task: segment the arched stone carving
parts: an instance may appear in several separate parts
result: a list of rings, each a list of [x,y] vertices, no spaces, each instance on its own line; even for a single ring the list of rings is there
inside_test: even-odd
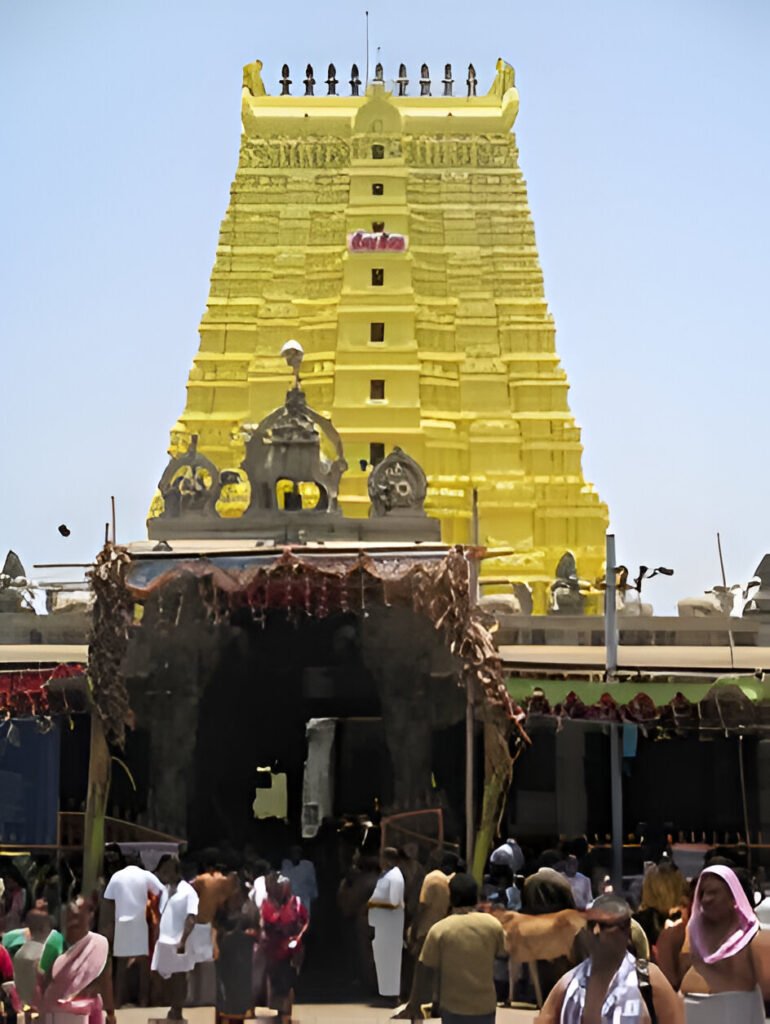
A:
[[[341,438],[331,422],[308,406],[304,392],[296,386],[287,393],[286,403],[265,418],[253,430],[246,426],[246,452],[242,465],[251,483],[251,500],[246,516],[264,511],[277,511],[276,485],[283,479],[295,483],[295,493],[300,483],[311,482],[318,488],[320,497],[314,510],[339,514],[338,495],[340,478],[348,467],[344,456]],[[330,443],[335,457],[329,460],[321,451],[322,435]]]
[[[176,518],[181,516],[194,515],[206,516],[212,514],[221,490],[221,483],[217,467],[208,458],[197,451],[198,435],[194,434],[191,438],[188,448],[182,455],[172,458],[166,468],[159,482],[158,487],[165,506],[160,518]]]
[[[399,447],[395,447],[392,452],[373,469],[368,479],[368,491],[372,506],[371,516],[378,517],[393,515],[425,515],[424,504],[427,491],[427,479],[420,465]]]

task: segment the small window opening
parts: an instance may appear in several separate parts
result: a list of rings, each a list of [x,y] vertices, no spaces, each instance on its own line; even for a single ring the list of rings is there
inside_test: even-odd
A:
[[[372,159],[384,159],[385,152],[384,149],[384,145],[380,144],[373,144],[371,148]]]
[[[381,322],[372,322],[370,325],[370,342],[384,342],[385,325]]]
[[[372,466],[375,466],[382,462],[385,457],[385,447],[384,443],[374,442],[369,445],[369,461]]]
[[[385,381],[381,379],[372,379],[370,382],[370,400],[375,401],[381,401],[385,399]]]
[[[372,286],[384,286],[384,268],[372,268],[371,275],[371,282]]]
[[[379,221],[373,221],[372,224],[372,231],[375,233],[379,233],[384,232],[385,228],[385,222]]]
[[[372,194],[376,196],[382,196],[384,193],[384,184],[381,182],[372,183]]]

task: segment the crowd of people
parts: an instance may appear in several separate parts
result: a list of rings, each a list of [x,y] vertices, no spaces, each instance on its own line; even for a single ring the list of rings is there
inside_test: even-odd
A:
[[[27,911],[24,885],[16,872],[8,870],[0,881],[2,1014],[8,1024],[14,1023],[21,1008],[38,1015],[60,1010],[89,1017],[89,1024],[114,1023],[116,1009],[124,1005],[168,1005],[170,1020],[182,1020],[185,1005],[215,1005],[218,1021],[243,1020],[260,1004],[276,1010],[279,1024],[291,1020],[295,985],[304,950],[304,939],[317,890],[313,865],[295,846],[277,869],[259,859],[237,870],[221,861],[216,851],[209,851],[197,862],[164,854],[152,870],[125,858],[117,846],[106,850],[104,880],[99,892],[64,901],[61,932],[54,928],[54,916],[42,898]]]
[[[337,958],[346,958],[362,988],[402,1019],[438,1015],[448,1024],[493,1024],[497,1005],[515,998],[540,1002],[539,1024],[761,1024],[770,992],[770,931],[762,933],[756,911],[765,914],[755,878],[725,858],[711,855],[697,877],[688,880],[666,852],[622,893],[613,892],[606,873],[579,844],[545,851],[533,862],[514,839],[497,844],[480,887],[455,852],[437,849],[423,865],[417,848],[383,848],[378,859],[358,850],[331,896],[343,930],[321,937]],[[30,898],[19,875],[10,869],[0,879],[0,975],[3,1017],[12,1024],[21,1008],[41,1015],[62,1010],[89,1017],[89,1024],[112,1023],[120,1005],[169,1005],[168,1018],[180,1020],[186,1005],[215,1005],[218,1024],[247,1019],[259,1005],[273,1008],[280,1024],[288,1024],[307,946],[326,927],[315,866],[297,845],[273,865],[248,851],[240,858],[213,849],[190,861],[164,854],[152,869],[125,858],[118,847],[107,849],[101,891],[65,901],[57,921],[45,898]],[[523,945],[521,921],[537,918],[540,935],[561,935],[567,922],[572,943],[539,960]]]

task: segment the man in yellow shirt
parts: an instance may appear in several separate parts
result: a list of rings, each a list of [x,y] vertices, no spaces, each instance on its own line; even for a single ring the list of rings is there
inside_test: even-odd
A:
[[[478,900],[478,886],[469,874],[455,874],[449,882],[451,913],[430,928],[421,952],[409,1001],[399,1017],[415,1019],[422,1019],[421,1004],[430,1001],[431,991],[436,995],[442,1020],[446,1024],[493,1024],[496,1010],[496,996],[493,974],[495,957],[505,955],[503,928],[495,916],[475,910]]]

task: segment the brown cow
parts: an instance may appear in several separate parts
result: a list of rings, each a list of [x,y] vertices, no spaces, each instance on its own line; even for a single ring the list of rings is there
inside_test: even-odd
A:
[[[538,1006],[543,1007],[543,997],[536,965],[537,960],[552,960],[562,957],[570,957],[575,939],[586,923],[585,912],[569,909],[541,915],[529,915],[483,904],[480,908],[494,915],[502,924],[505,934],[505,947],[509,957],[509,1000],[512,1000],[514,984],[518,977],[521,963],[528,963],[534,987]]]

